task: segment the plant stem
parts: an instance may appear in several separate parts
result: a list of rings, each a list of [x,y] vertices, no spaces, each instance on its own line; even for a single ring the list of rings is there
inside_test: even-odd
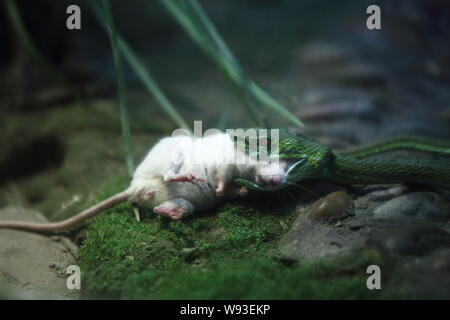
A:
[[[121,56],[118,47],[117,35],[115,29],[115,27],[111,10],[108,0],[102,0],[103,10],[110,40],[113,54],[117,82],[118,100],[120,108],[123,143],[124,147],[127,168],[130,178],[133,174],[134,170],[134,163],[131,145],[130,128],[129,122],[128,107],[125,92],[125,86],[121,61]]]

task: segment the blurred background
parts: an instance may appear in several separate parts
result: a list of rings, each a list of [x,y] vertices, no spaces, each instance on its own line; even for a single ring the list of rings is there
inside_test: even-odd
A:
[[[0,6],[0,197],[0,207],[13,206],[32,207],[54,220],[70,216],[94,200],[97,192],[118,176],[127,177],[127,158],[137,164],[157,139],[184,125],[193,127],[193,120],[203,120],[203,128],[232,128],[260,125],[297,128],[335,149],[343,149],[400,134],[411,134],[446,139],[450,138],[450,3],[445,0],[362,1],[358,0],[329,1],[323,0],[199,0],[200,6],[216,29],[206,28],[204,34],[216,30],[232,57],[211,36],[195,41],[195,21],[193,31],[181,23],[176,10],[156,0],[109,1],[116,35],[120,34],[135,56],[122,53],[120,68],[124,74],[121,82],[107,30],[108,20],[100,1],[4,0]],[[381,7],[381,30],[368,30],[366,9],[371,3]],[[66,8],[73,3],[81,8],[81,30],[68,30]],[[130,126],[128,143],[123,126],[124,122]],[[264,92],[256,91],[253,82]]]

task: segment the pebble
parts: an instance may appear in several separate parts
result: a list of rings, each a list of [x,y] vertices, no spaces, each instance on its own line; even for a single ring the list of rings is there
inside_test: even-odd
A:
[[[327,196],[318,200],[312,207],[309,215],[309,219],[327,219],[331,217],[340,215],[344,213],[352,204],[352,200],[350,196],[346,193],[342,191],[337,191],[327,195]]]
[[[402,221],[424,222],[441,223],[448,221],[450,213],[450,203],[441,196],[432,192],[414,192],[393,199],[377,207],[374,211],[374,218],[376,219]]]
[[[368,224],[369,223],[365,220],[361,219],[355,219],[357,220],[350,221],[347,225],[350,230],[357,230],[367,226]]]

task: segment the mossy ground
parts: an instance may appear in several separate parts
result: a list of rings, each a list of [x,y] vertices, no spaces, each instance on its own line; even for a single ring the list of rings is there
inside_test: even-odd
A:
[[[109,210],[89,223],[79,254],[85,297],[100,297],[130,299],[303,299],[366,298],[375,297],[374,293],[367,290],[364,270],[368,260],[363,257],[328,264],[318,263],[299,263],[287,265],[272,259],[266,254],[288,227],[295,217],[293,210],[285,210],[276,205],[269,206],[254,205],[251,200],[226,203],[210,213],[200,214],[183,221],[170,221],[164,217],[144,213],[143,222],[136,222],[130,204],[123,204]],[[123,189],[124,183],[118,182],[109,187],[101,198]],[[259,198],[252,201],[262,203]]]

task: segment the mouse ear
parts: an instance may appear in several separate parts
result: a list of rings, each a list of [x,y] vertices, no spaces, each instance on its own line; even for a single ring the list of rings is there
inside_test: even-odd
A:
[[[142,204],[148,201],[149,200],[154,198],[157,192],[156,190],[150,188],[142,187],[143,188],[136,189],[132,191],[131,192],[129,199],[130,201],[138,204]]]
[[[145,191],[145,197],[152,198],[154,198],[156,194],[156,191],[152,190],[149,190]]]

